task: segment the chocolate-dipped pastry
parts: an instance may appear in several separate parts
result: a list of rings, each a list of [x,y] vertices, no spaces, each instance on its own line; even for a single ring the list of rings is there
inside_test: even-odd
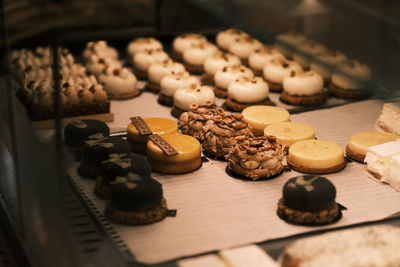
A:
[[[153,223],[162,220],[167,214],[167,208],[165,199],[163,197],[163,191],[160,183],[153,179],[147,179],[137,174],[130,172],[125,176],[118,176],[111,186],[111,199],[106,208],[105,213],[105,217],[117,223],[139,225]]]
[[[101,166],[102,162],[108,159],[113,155],[124,154],[130,154],[130,148],[127,142],[123,139],[119,137],[114,136],[110,137],[105,137],[101,134],[96,135],[90,137],[93,138],[87,141],[84,147],[83,146],[81,163],[78,169],[78,173],[82,176],[86,178],[94,178],[100,175],[101,171]]]
[[[80,160],[81,148],[85,145],[85,141],[90,139],[90,136],[97,134],[103,134],[103,136],[109,136],[110,130],[106,123],[96,120],[74,120],[67,124],[64,129],[64,135],[65,143],[72,148],[74,155],[76,160]]]
[[[285,184],[283,188],[283,197],[278,204],[278,216],[282,219],[290,223],[311,225],[325,224],[334,222],[341,218],[341,211],[339,205],[335,202],[336,192],[335,186],[327,179],[323,177],[310,175],[302,175],[289,179]]]

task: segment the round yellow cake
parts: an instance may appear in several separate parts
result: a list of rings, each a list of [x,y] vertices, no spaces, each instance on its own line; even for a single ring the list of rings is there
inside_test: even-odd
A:
[[[277,137],[278,142],[285,145],[288,149],[293,143],[304,140],[308,140],[315,139],[315,133],[314,129],[310,126],[306,124],[297,122],[282,122],[278,123],[275,123],[268,126],[264,129],[264,135],[271,135]]]
[[[279,107],[260,105],[256,105],[245,108],[242,112],[243,118],[249,125],[255,135],[264,135],[264,128],[271,124],[281,122],[285,122],[290,120],[290,115],[288,111],[284,109]]]
[[[202,165],[201,158],[201,146],[198,140],[192,136],[180,134],[166,134],[160,136],[179,153],[176,155],[169,156],[162,151],[156,144],[151,141],[148,141],[146,151],[148,159],[154,171],[162,173],[184,173],[192,171],[197,169]]]

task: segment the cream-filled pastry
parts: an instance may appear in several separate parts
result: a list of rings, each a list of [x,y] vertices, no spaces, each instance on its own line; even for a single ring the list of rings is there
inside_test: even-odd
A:
[[[251,78],[255,77],[253,73],[250,69],[243,65],[228,65],[217,71],[214,76],[214,82],[215,86],[214,90],[217,97],[226,98],[228,94],[227,91],[230,83],[237,79],[237,78],[241,76],[245,76]]]
[[[206,37],[200,34],[188,33],[189,34],[184,34],[177,36],[174,40],[172,44],[173,51],[172,52],[172,58],[176,59],[177,60],[182,60],[183,52],[189,47],[193,44],[197,44],[198,43],[207,41]]]
[[[339,64],[347,59],[346,55],[342,53],[335,51],[331,51],[329,50],[324,52],[316,54],[316,61],[314,61],[310,64],[310,68],[318,73],[324,78],[325,84],[328,84],[331,78],[332,74],[332,73]]]
[[[283,91],[280,97],[280,100],[286,103],[294,105],[307,106],[322,105],[326,100],[326,95],[323,89],[323,77],[314,71],[310,70],[311,71],[293,71],[287,76],[283,80]]]
[[[382,110],[377,122],[379,126],[383,131],[396,134],[396,135],[400,136],[400,103],[392,102],[394,103],[384,103],[382,109]]]
[[[254,51],[249,55],[248,62],[249,66],[257,76],[262,76],[263,74],[263,69],[271,60],[276,59],[280,59],[278,58],[284,59],[285,57],[280,51],[274,48],[264,46]]]
[[[125,68],[109,68],[102,73],[99,77],[100,82],[104,83],[104,89],[108,95],[112,99],[123,99],[132,97],[137,96],[140,92],[136,86],[137,80],[135,76],[132,72]]]
[[[105,68],[114,67],[122,68],[122,65],[120,61],[113,59],[109,57],[102,58],[96,54],[92,54],[86,63],[86,69],[91,73],[97,76],[101,74]]]
[[[288,33],[283,33],[278,35],[276,38],[276,42],[275,47],[288,57],[291,57],[293,52],[293,48],[297,48],[300,44],[307,40],[307,38],[303,34],[295,32],[286,32]]]
[[[117,50],[109,46],[108,45],[106,41],[97,41],[93,42],[88,42],[84,51],[83,52],[82,57],[83,55],[84,60],[90,60],[91,55],[95,54],[101,57],[105,58],[109,58],[117,60],[118,58],[118,54]]]
[[[185,67],[180,63],[174,61],[170,59],[163,60],[165,61],[152,63],[148,70],[148,81],[147,85],[146,85],[149,90],[157,94],[160,90],[160,83],[163,77],[169,74],[183,72],[185,71]]]
[[[317,54],[323,53],[327,51],[327,47],[324,45],[315,41],[311,40],[307,40],[303,42],[298,46],[299,52],[297,53],[296,51],[293,55],[293,60],[297,61],[301,66],[305,68],[309,68],[310,64],[314,59]]]
[[[163,49],[163,46],[161,42],[154,38],[150,37],[141,37],[135,39],[128,44],[127,49],[127,53],[129,57],[133,56],[137,53],[146,49]]]
[[[293,71],[302,71],[302,67],[295,61],[288,60],[279,58],[281,59],[275,59],[271,60],[269,64],[265,65],[263,72],[263,77],[267,82],[269,86],[271,92],[281,92],[283,88],[282,85],[284,78],[289,75]]]
[[[214,76],[217,71],[229,65],[239,65],[241,64],[241,60],[236,56],[230,53],[222,52],[221,51],[216,53],[216,54],[212,56],[207,58],[204,62],[203,67],[205,72],[203,76],[202,77],[202,82],[208,85],[213,85],[214,83]]]
[[[247,64],[249,55],[256,50],[262,47],[262,43],[255,39],[250,37],[241,37],[234,39],[234,40],[229,47],[228,50],[231,53],[238,56],[242,61],[245,64]]]
[[[179,88],[186,87],[192,84],[196,84],[200,85],[200,82],[198,78],[189,74],[188,72],[184,71],[182,72],[172,73],[167,75],[163,77],[160,83],[160,92],[158,100],[159,103],[169,106],[173,106],[173,97],[175,93]]]
[[[216,41],[217,45],[223,49],[223,50],[228,51],[229,47],[235,40],[235,39],[244,37],[248,37],[250,36],[246,33],[240,30],[236,29],[228,29],[226,30],[220,31],[216,36]]]
[[[139,52],[134,55],[133,60],[134,71],[137,76],[142,79],[146,79],[147,77],[147,72],[150,66],[153,64],[157,62],[161,62],[169,58],[168,54],[162,50],[160,49],[146,49],[144,50]]]
[[[192,104],[196,104],[199,106],[211,103],[215,103],[215,96],[214,92],[212,88],[208,86],[196,84],[190,84],[190,85],[180,88],[175,92],[173,100],[174,106],[171,112],[172,115],[179,118],[182,113],[186,111],[189,111]]]
[[[218,48],[216,46],[209,42],[205,41],[197,43],[193,44],[192,44],[184,50],[182,55],[183,57],[183,61],[187,70],[192,73],[200,74],[204,71],[203,66],[204,63],[207,58],[212,56],[216,54],[218,52]]]

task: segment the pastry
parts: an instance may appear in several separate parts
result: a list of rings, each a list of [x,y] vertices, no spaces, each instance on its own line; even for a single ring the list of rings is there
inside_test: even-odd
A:
[[[117,177],[116,181],[112,184],[111,191],[111,200],[107,205],[105,211],[105,217],[111,221],[116,223],[132,225],[141,225],[154,223],[166,218],[168,211],[166,201],[163,197],[162,185],[156,180],[149,178],[144,178],[139,175],[130,172],[125,176]]]
[[[163,46],[161,42],[154,38],[150,37],[140,37],[135,39],[128,44],[127,49],[128,58],[132,58],[135,54],[141,51],[148,49],[163,49]]]
[[[176,60],[181,61],[182,61],[183,57],[183,53],[185,49],[189,47],[193,44],[197,44],[198,43],[207,41],[206,37],[203,36],[203,35],[191,33],[187,33],[189,34],[182,34],[176,37],[173,42],[172,45],[172,53],[171,57]]]
[[[296,142],[304,140],[310,140],[315,139],[315,133],[314,129],[310,126],[306,124],[297,122],[291,122],[288,121],[284,122],[270,123],[264,130],[264,135],[271,135],[276,137],[278,142],[284,145],[286,150],[288,150],[290,146]]]
[[[228,65],[217,71],[214,76],[214,85],[215,83],[214,91],[216,96],[218,97],[225,98],[229,95],[227,91],[230,84],[230,83],[234,81],[241,76],[245,76],[249,78],[253,78],[254,76],[253,72],[248,68],[243,65]]]
[[[251,68],[256,76],[262,76],[264,67],[272,60],[275,59],[284,59],[285,57],[280,51],[276,49],[271,47],[266,47],[264,46],[254,51],[249,55],[248,60],[249,67]]]
[[[396,135],[400,136],[400,104],[398,103],[384,103],[381,113],[378,119],[378,124],[380,128],[387,132],[396,134]]]
[[[237,139],[247,138],[252,135],[252,133],[248,126],[247,122],[243,118],[242,114],[225,114],[222,120],[216,118],[212,123],[208,123],[203,127],[204,135],[204,140],[202,146],[205,152],[211,157],[224,159],[229,153],[231,149],[235,143]]]
[[[186,87],[192,84],[196,84],[200,85],[200,82],[197,77],[191,75],[185,71],[183,72],[172,73],[163,77],[160,83],[160,93],[158,98],[158,102],[164,105],[169,106],[173,106],[173,97],[176,91],[180,88]]]
[[[291,145],[288,152],[287,161],[290,166],[295,170],[300,172],[311,173],[329,173],[338,171],[344,168],[346,163],[345,160],[343,150],[338,144],[329,141],[323,140],[302,140],[304,141],[299,141]]]
[[[339,98],[350,99],[360,99],[368,97],[371,93],[368,87],[368,83],[371,77],[371,72],[367,65],[362,64],[357,61],[353,60],[349,60],[341,63],[338,67],[338,70],[332,74],[331,81],[328,92],[334,96]]]
[[[302,43],[308,39],[302,34],[297,32],[286,32],[288,33],[284,33],[277,35],[276,40],[275,47],[279,50],[286,56],[291,59],[294,48],[295,49],[298,49],[298,46]]]
[[[235,143],[227,156],[228,167],[232,172],[249,179],[254,180],[267,179],[275,176],[281,173],[284,167],[283,165],[284,151],[282,145],[276,142],[276,138],[272,136],[262,136],[258,137],[244,137],[236,138],[237,142]]]
[[[352,135],[346,147],[346,155],[352,159],[357,160],[355,161],[363,162],[367,152],[368,148],[369,147],[378,145],[389,142],[395,141],[399,138],[396,135],[388,133],[377,132],[371,131],[362,131],[364,132],[359,132]]]
[[[367,169],[369,173],[373,175],[373,177],[380,181],[388,184],[398,191],[400,191],[400,141],[399,140],[395,141],[373,146],[368,148],[366,156],[364,161],[367,165]]]
[[[106,137],[101,134],[96,134],[91,136],[90,136],[82,150],[82,156],[80,165],[78,168],[78,172],[82,177],[94,179],[101,174],[101,166],[102,162],[110,158],[111,155],[116,154],[130,154],[130,151],[128,143],[120,137],[113,136],[111,137]]]
[[[181,114],[178,125],[181,132],[188,135],[192,136],[196,138],[201,142],[203,141],[205,132],[204,132],[203,128],[206,124],[213,123],[216,121],[224,120],[223,119],[225,115],[225,111],[221,108],[212,103],[206,103],[205,105],[199,106],[196,104],[190,105],[190,110]]]
[[[316,54],[316,60],[312,62],[311,61],[310,68],[322,76],[324,80],[324,85],[329,85],[331,79],[332,73],[337,67],[340,63],[348,59],[347,58],[343,53],[341,53],[336,51],[332,51],[328,50],[327,51],[320,53]]]
[[[248,124],[254,135],[264,135],[264,128],[271,124],[281,122],[285,122],[290,120],[290,115],[288,111],[280,107],[269,106],[263,105],[255,105],[245,108],[242,112],[243,118]]]
[[[292,56],[295,61],[300,64],[303,68],[308,69],[309,69],[311,62],[316,60],[315,59],[316,55],[319,54],[326,52],[327,50],[326,46],[317,42],[313,40],[307,40],[299,44],[298,48],[299,52],[295,52]]]
[[[151,65],[148,70],[148,81],[146,85],[147,89],[152,92],[157,94],[160,90],[160,84],[163,77],[169,74],[179,73],[180,72],[184,72],[185,68],[181,63],[175,62],[170,59],[166,59],[166,60],[152,64]]]
[[[235,111],[240,112],[247,107],[254,105],[275,105],[269,98],[268,94],[269,92],[268,84],[260,77],[249,78],[245,76],[241,76],[229,84],[228,91],[228,97],[225,103],[228,109]]]
[[[261,48],[263,46],[262,43],[255,39],[247,36],[243,37],[241,37],[235,38],[233,42],[229,45],[228,51],[233,54],[239,57],[243,63],[244,65],[248,65],[248,58],[250,54],[256,50]]]
[[[106,137],[109,136],[110,130],[106,123],[96,120],[89,120],[76,120],[72,121],[65,126],[64,131],[64,139],[66,144],[71,147],[74,154],[76,160],[80,160],[81,150],[84,145],[85,145],[85,141],[90,139],[89,137],[96,134],[101,134]]]
[[[155,134],[161,135],[169,133],[177,133],[178,129],[178,126],[176,122],[170,119],[162,118],[143,118],[144,121],[152,133]],[[129,123],[127,129],[127,141],[130,143],[132,152],[141,154],[145,154],[146,150],[146,144],[148,141],[148,135],[142,135],[133,123]]]
[[[104,58],[100,57],[96,54],[94,54],[90,56],[91,57],[87,60],[86,65],[87,71],[94,75],[98,76],[103,73],[104,70],[110,67],[113,67],[122,68],[122,65],[120,61],[110,58]]]
[[[161,136],[172,148],[176,150],[177,154],[173,155],[167,155],[154,141],[148,141],[146,151],[148,160],[151,164],[152,170],[161,173],[175,173],[175,174],[193,171],[201,167],[202,163],[201,158],[201,146],[199,142],[196,138],[182,134],[165,134]]]
[[[192,44],[183,51],[182,55],[183,61],[187,70],[191,73],[196,74],[202,74],[204,71],[203,65],[205,61],[208,57],[212,57],[214,55],[218,52],[218,48],[211,43],[206,41],[203,41],[198,43]]]
[[[208,85],[214,85],[214,76],[217,71],[229,65],[240,65],[241,63],[240,59],[236,56],[230,53],[221,52],[217,52],[216,54],[212,56],[207,58],[204,62],[203,67],[205,72],[202,76],[202,80],[203,84]]]
[[[135,73],[139,79],[148,79],[147,74],[149,67],[153,64],[157,62],[161,62],[169,58],[167,53],[160,49],[145,49],[135,54],[132,60],[134,74]]]
[[[314,71],[310,70],[311,71],[293,71],[283,79],[283,91],[280,96],[280,100],[285,103],[293,105],[306,106],[316,106],[321,105],[325,103],[327,98],[326,94],[323,89],[323,77]]]
[[[283,59],[272,59],[269,64],[265,65],[263,72],[263,77],[267,82],[269,86],[271,92],[282,92],[283,88],[282,84],[285,77],[289,75],[293,71],[302,71],[302,68],[297,62]]]
[[[235,40],[235,39],[245,37],[249,37],[248,34],[240,30],[236,29],[227,29],[217,33],[216,38],[216,42],[219,47],[225,51],[228,51],[229,47]]]
[[[109,46],[108,46],[107,42],[102,40],[103,41],[100,41],[88,42],[82,54],[84,60],[87,61],[91,59],[89,58],[93,55],[98,55],[99,57],[106,58],[110,58],[116,60],[118,59],[118,54],[117,50]]]
[[[335,202],[336,194],[336,190],[334,185],[329,180],[324,177],[309,175],[301,175],[290,179],[284,184],[283,191],[283,197],[279,200],[278,205],[277,214],[281,219],[293,224],[310,225],[318,225],[331,223],[336,221],[341,218],[341,211],[339,205]]]
[[[326,233],[300,239],[287,246],[280,258],[281,267],[314,266],[347,266],[351,267],[362,266],[396,266],[400,264],[400,259],[396,249],[400,246],[400,227],[381,223],[381,225],[377,225],[357,227],[353,227],[348,229]]]
[[[186,111],[190,110],[190,104],[196,104],[200,106],[209,103],[215,103],[215,97],[214,92],[212,88],[208,86],[196,84],[190,84],[190,85],[178,89],[175,93],[173,99],[174,105],[171,113],[174,117],[179,118],[182,113]]]
[[[126,68],[120,68],[114,67],[116,68],[106,68],[103,72],[99,77],[99,82],[103,83],[103,87],[110,99],[125,99],[134,97],[139,95],[140,91],[137,87],[137,79],[135,75],[130,71]]]

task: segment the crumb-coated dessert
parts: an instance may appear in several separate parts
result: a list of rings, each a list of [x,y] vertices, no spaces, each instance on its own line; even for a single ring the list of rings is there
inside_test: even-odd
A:
[[[99,81],[103,84],[103,87],[107,94],[110,99],[126,99],[134,97],[139,95],[140,91],[137,87],[137,79],[135,75],[131,71],[126,68],[111,67],[104,70],[99,77]]]
[[[184,50],[182,55],[184,64],[186,69],[191,73],[196,74],[201,74],[205,71],[203,65],[206,59],[213,56],[219,51],[217,47],[213,44],[206,41],[205,41],[194,44],[191,45]]]
[[[204,140],[202,144],[203,148],[208,155],[215,158],[219,158],[224,159],[229,153],[233,146],[236,142],[236,138],[239,138],[252,136],[252,133],[247,123],[243,118],[242,114],[226,114],[222,120],[218,119],[211,123],[206,124],[203,128],[205,133]]]
[[[287,161],[291,168],[297,171],[305,173],[329,173],[338,171],[344,168],[346,164],[342,147],[335,143],[325,140],[302,140],[304,141],[299,141],[291,145],[288,152]]]
[[[218,46],[222,49],[226,51],[228,51],[229,47],[237,38],[248,37],[248,34],[240,30],[236,29],[227,29],[217,33],[216,38],[216,42]]]
[[[216,96],[222,98],[226,98],[228,95],[228,88],[231,82],[235,81],[235,80],[241,76],[245,76],[251,78],[255,77],[253,73],[250,69],[243,65],[228,65],[217,71],[214,76],[214,86],[215,84],[214,91]]]
[[[151,65],[148,70],[148,81],[146,85],[146,88],[150,91],[154,93],[159,93],[160,89],[160,85],[162,78],[166,76],[166,75],[183,72],[185,71],[185,67],[180,63],[174,61],[170,59],[166,59],[166,60],[152,64]]]
[[[81,160],[80,165],[78,168],[78,173],[85,178],[89,178],[93,179],[101,174],[101,166],[102,162],[110,158],[114,154],[130,154],[130,150],[127,141],[121,138],[116,136],[106,137],[101,134],[96,134],[91,136],[90,135],[90,139],[86,141],[86,145],[83,147]]]
[[[262,43],[255,39],[247,36],[243,37],[241,37],[235,38],[231,44],[230,45],[228,49],[229,52],[239,57],[243,63],[243,64],[247,65],[248,63],[248,58],[250,54],[256,50],[261,48],[263,46]]]
[[[160,49],[145,49],[135,54],[132,59],[130,63],[133,65],[133,70],[137,77],[141,79],[146,79],[148,78],[147,74],[149,68],[152,64],[157,62],[161,62],[169,58],[168,54],[164,51]]]
[[[110,130],[107,124],[101,121],[95,120],[90,120],[87,119],[83,120],[74,120],[70,122],[65,126],[64,131],[64,139],[66,144],[71,147],[74,154],[75,160],[80,160],[81,152],[82,147],[85,145],[85,141],[89,140],[91,136],[97,134],[101,134],[106,137],[109,136]]]
[[[316,106],[321,105],[325,103],[327,98],[325,91],[323,89],[323,84],[324,84],[322,76],[314,71],[310,70],[311,71],[293,71],[283,79],[283,91],[280,96],[280,100],[285,103],[293,105],[306,106]]]
[[[332,74],[331,82],[327,91],[334,96],[339,98],[350,99],[360,99],[368,97],[371,93],[369,87],[368,89],[368,84],[371,78],[371,72],[368,66],[354,60],[348,60],[338,65],[337,71]]]
[[[201,142],[203,141],[205,132],[204,132],[203,128],[206,124],[211,123],[222,120],[225,115],[225,111],[221,108],[216,106],[215,104],[210,102],[204,105],[198,106],[197,104],[193,104],[190,106],[190,110],[181,114],[178,125],[182,133],[192,136],[196,138]]]
[[[302,71],[302,68],[297,62],[279,58],[281,59],[275,59],[271,60],[269,64],[265,65],[263,71],[263,77],[267,82],[269,86],[271,92],[282,92],[283,88],[282,84],[285,77],[289,75],[293,71]]]
[[[189,74],[189,73],[185,71],[183,72],[172,73],[163,77],[160,83],[160,91],[158,99],[158,103],[168,106],[173,106],[173,97],[176,91],[180,88],[186,87],[192,84],[196,84],[200,85],[199,79],[195,76]]]
[[[160,137],[165,140],[172,148],[176,150],[177,154],[173,155],[168,155],[155,143],[151,139],[147,144],[146,152],[148,160],[151,164],[152,170],[161,173],[168,173],[173,174],[186,173],[200,168],[202,164],[201,157],[201,146],[198,140],[192,136],[181,134],[165,134]]]
[[[117,223],[131,225],[143,225],[157,222],[165,218],[168,212],[166,201],[163,196],[162,186],[157,180],[146,178],[134,173],[130,172],[127,175],[116,178],[111,187],[111,200],[107,205],[105,211],[105,217],[111,221]]]
[[[182,113],[186,111],[190,110],[190,105],[192,104],[203,105],[207,103],[215,103],[215,95],[213,89],[209,86],[202,85],[196,84],[190,84],[190,85],[180,88],[175,92],[173,99],[174,105],[172,109],[171,113],[174,117],[179,118]]]
[[[188,34],[182,34],[178,36],[173,40],[171,57],[175,60],[182,61],[183,59],[183,54],[184,50],[191,46],[192,44],[196,44],[207,41],[206,37],[200,34],[190,33],[186,33]]]
[[[153,134],[161,135],[171,133],[177,133],[178,129],[177,123],[173,120],[165,118],[143,118],[144,121]],[[142,135],[133,123],[129,123],[127,127],[127,140],[130,144],[132,152],[142,154],[144,155],[146,151],[146,144],[148,141],[148,135]]]
[[[234,138],[238,141],[234,144],[227,157],[228,167],[232,172],[249,179],[254,180],[267,179],[275,176],[281,173],[284,167],[283,165],[284,151],[283,146],[276,142],[276,138],[272,136],[268,136],[250,137],[243,136]]]
[[[270,100],[269,95],[269,89],[268,85],[261,77],[257,77],[249,78],[245,76],[241,76],[229,84],[228,89],[228,97],[225,102],[228,109],[238,112],[240,112],[244,109],[252,105],[275,105],[275,103]]]
[[[311,61],[310,68],[322,76],[324,80],[324,84],[329,85],[331,79],[332,73],[337,67],[340,63],[347,60],[347,58],[344,54],[337,51],[335,51],[327,50],[327,51],[316,54],[316,60],[312,62]]]
[[[285,150],[288,150],[291,145],[296,142],[304,140],[310,140],[315,139],[315,133],[314,129],[310,126],[304,123],[296,122],[291,122],[287,121],[285,122],[281,122],[273,123],[264,128],[264,135],[271,135],[276,137],[278,142],[285,145]]]
[[[88,42],[82,54],[83,60],[88,61],[92,55],[97,55],[104,58],[110,58],[116,60],[118,59],[118,53],[116,49],[112,47],[109,46],[106,41],[100,40],[102,41],[98,41]]]
[[[291,31],[289,32],[288,32],[277,35],[276,40],[275,47],[282,52],[285,56],[290,57],[292,57],[293,51],[295,49],[302,43],[307,40],[307,37],[300,33]]]
[[[378,125],[383,131],[396,134],[396,135],[400,136],[400,103],[398,102],[394,102],[392,103],[384,103],[382,109],[380,116],[378,118],[377,123]]]
[[[243,118],[248,124],[254,135],[264,135],[264,130],[268,125],[273,124],[280,122],[286,122],[290,120],[290,116],[289,112],[285,109],[280,107],[261,105],[255,105],[245,108],[242,112]]]
[[[161,42],[156,39],[152,37],[139,37],[130,42],[127,46],[127,53],[129,58],[133,57],[135,54],[146,49],[163,49],[163,46]]]
[[[305,225],[318,225],[331,223],[336,221],[341,218],[342,214],[339,205],[335,202],[336,194],[336,188],[329,180],[324,177],[309,175],[302,175],[290,179],[284,184],[283,191],[283,197],[279,200],[277,213],[280,218],[290,223]]]
[[[204,71],[205,73],[202,75],[201,80],[203,84],[208,85],[214,85],[214,76],[217,71],[229,65],[239,65],[241,64],[241,60],[236,56],[230,53],[223,52],[219,51],[214,55],[210,57],[209,57],[205,60],[203,65]]]
[[[353,134],[351,137],[346,147],[346,155],[352,159],[357,160],[355,161],[363,162],[368,150],[368,147],[374,146],[390,142],[395,141],[399,138],[395,134],[387,133],[372,131],[364,131]]]
[[[306,69],[310,67],[311,62],[315,61],[315,56],[318,54],[326,52],[328,50],[326,46],[313,40],[306,40],[298,45],[298,47],[299,53],[296,52],[292,55],[294,60],[299,63],[302,67]]]
[[[258,49],[257,49],[249,55],[248,60],[249,67],[251,68],[256,76],[262,76],[265,65],[269,64],[270,61],[274,59],[280,59],[278,58],[284,59],[285,57],[280,51],[274,48],[264,46]]]

